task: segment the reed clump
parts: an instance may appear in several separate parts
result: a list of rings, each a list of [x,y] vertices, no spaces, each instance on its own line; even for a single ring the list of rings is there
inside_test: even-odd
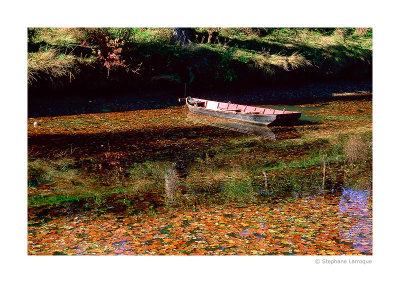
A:
[[[371,144],[368,143],[363,141],[362,137],[359,135],[354,135],[349,138],[349,139],[344,149],[347,162],[352,163],[360,163],[364,162],[368,160]]]

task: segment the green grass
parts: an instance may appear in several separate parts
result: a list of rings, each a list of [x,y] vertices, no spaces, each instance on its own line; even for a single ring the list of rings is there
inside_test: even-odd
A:
[[[244,180],[243,179],[231,178],[222,186],[221,191],[221,197],[227,202],[236,202],[238,203],[243,202],[247,203],[255,200],[257,194],[255,188],[254,188],[250,179]]]
[[[108,196],[116,194],[116,198],[124,199],[126,204],[129,204],[129,198],[135,198],[146,192],[158,192],[159,188],[163,188],[165,180],[164,179],[165,173],[169,165],[167,162],[153,162],[137,163],[127,171],[128,175],[124,176],[118,172],[118,168],[105,170],[101,171],[99,165],[106,161],[95,158],[87,158],[80,161],[65,157],[54,160],[42,159],[29,160],[28,165],[28,187],[31,188],[28,198],[29,205],[33,207],[39,206],[56,205],[61,205],[80,200],[93,203],[98,206],[103,206]],[[44,190],[39,187],[46,186],[48,189]],[[83,166],[87,167],[86,171]]]
[[[72,197],[64,196],[46,196],[38,195],[29,198],[28,205],[32,207],[47,205],[51,205],[65,203],[73,202],[78,201],[84,199],[84,197],[80,196],[70,196]]]
[[[92,202],[96,205],[99,206],[105,205],[106,197],[115,194],[119,194],[123,198],[125,193],[131,191],[131,187],[117,187],[101,192],[87,192],[69,196],[68,194],[64,195],[36,195],[29,197],[28,202],[29,206],[34,207],[52,205],[64,205],[68,203],[79,201]],[[124,203],[128,203],[127,201]]]
[[[307,158],[305,158],[299,161],[291,161],[288,163],[280,163],[279,165],[271,167],[267,167],[266,166],[265,171],[279,170],[291,168],[305,168],[317,165],[322,165],[323,163],[324,162],[329,163],[336,162],[340,162],[344,160],[344,156],[342,155],[336,155],[327,157],[321,156],[317,155],[319,156],[314,156]]]

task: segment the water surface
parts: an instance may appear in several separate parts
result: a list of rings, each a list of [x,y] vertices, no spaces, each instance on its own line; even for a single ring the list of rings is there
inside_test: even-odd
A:
[[[300,111],[304,114],[298,123],[290,126],[263,127],[189,114],[183,106],[160,109],[50,117],[28,118],[28,179],[29,254],[275,254],[372,254],[372,157],[370,145],[372,134],[372,99],[299,105],[294,107],[281,105],[274,108]]]

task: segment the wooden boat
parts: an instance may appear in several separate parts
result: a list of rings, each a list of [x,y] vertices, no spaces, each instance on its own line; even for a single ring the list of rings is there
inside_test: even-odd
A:
[[[302,112],[280,110],[258,107],[213,101],[209,100],[187,97],[186,99],[186,104],[190,112],[198,114],[208,115],[228,119],[232,119],[250,123],[262,125],[277,124],[283,124],[295,121],[300,118]]]

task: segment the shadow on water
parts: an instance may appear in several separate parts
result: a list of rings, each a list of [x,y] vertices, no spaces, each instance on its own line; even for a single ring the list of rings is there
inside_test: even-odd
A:
[[[181,94],[173,90],[149,91],[123,92],[109,93],[105,95],[82,93],[74,93],[70,95],[46,97],[41,97],[29,96],[28,103],[28,118],[95,113],[100,113],[167,108],[173,106],[181,105],[176,98],[184,96],[183,85]],[[241,104],[255,105],[284,103],[291,105],[296,105],[308,103],[325,102],[340,100],[355,100],[372,99],[372,86],[370,82],[344,82],[318,83],[299,85],[292,85],[285,87],[270,87],[258,88],[246,87],[241,91],[233,91],[229,93],[225,91],[200,91],[190,90],[190,96],[226,102],[230,101]],[[351,93],[351,95],[336,95],[339,93]]]
[[[235,138],[249,136],[257,136],[269,140],[280,140],[297,138],[301,136],[294,125],[269,127],[261,126],[203,115],[198,115],[188,112],[187,119],[188,125],[173,127],[150,127],[120,131],[118,133],[108,132],[99,133],[47,134],[28,136],[28,145],[30,148],[29,156],[33,158],[52,156],[64,151],[71,151],[71,156],[77,156],[105,153],[107,151],[140,152],[141,158],[147,158],[151,161],[155,156],[159,156],[155,159],[169,159],[178,153],[191,151],[189,144],[197,144],[200,146],[194,150],[198,151],[202,148],[219,143],[221,139]],[[298,124],[309,124],[315,122],[303,121],[299,121]]]
[[[28,98],[28,117],[32,118],[37,117],[45,117],[82,114],[116,112],[140,110],[147,110],[165,108],[181,105],[178,101],[176,96],[166,91],[155,92],[154,90],[150,92],[142,93],[138,94],[134,93],[111,93],[107,96],[95,95],[81,95],[83,96],[72,95],[68,97],[64,96],[48,98]]]
[[[274,133],[268,128],[262,128],[230,123],[223,124],[216,126],[212,124],[206,124],[203,119],[199,119],[199,123],[194,123],[189,127],[165,128],[166,129],[152,128],[145,128],[134,130],[120,131],[117,133],[108,132],[98,133],[54,134],[45,134],[28,137],[29,154],[31,158],[48,157],[55,156],[65,151],[71,151],[70,156],[95,155],[110,151],[114,152],[119,151],[127,153],[136,152],[140,155],[140,161],[145,160],[163,159],[170,160],[178,154],[190,152],[195,153],[207,148],[211,145],[216,145],[224,139],[248,136],[250,131],[255,131],[255,134],[260,134],[269,138],[274,138]],[[195,146],[194,150],[191,146]]]

